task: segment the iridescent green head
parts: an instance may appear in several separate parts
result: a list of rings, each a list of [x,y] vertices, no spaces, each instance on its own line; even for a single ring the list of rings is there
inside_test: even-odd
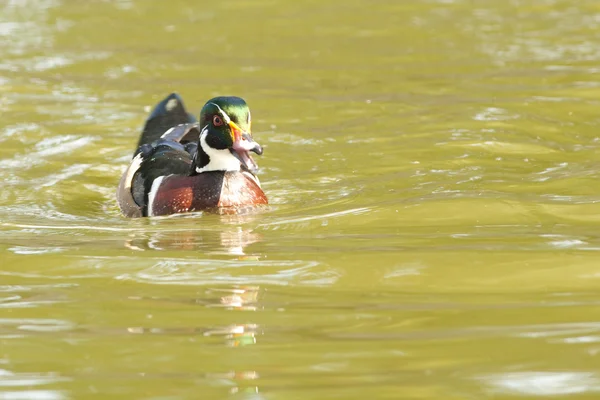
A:
[[[244,169],[256,174],[258,167],[249,154],[250,150],[258,154],[262,154],[262,147],[253,140],[251,133],[251,116],[250,111],[245,101],[239,97],[227,96],[221,96],[209,100],[202,109],[200,115],[200,127],[201,131],[196,162],[196,171],[200,172],[220,170],[230,171]]]

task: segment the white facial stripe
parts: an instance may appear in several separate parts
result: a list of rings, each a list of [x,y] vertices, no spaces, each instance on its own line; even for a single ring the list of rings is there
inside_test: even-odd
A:
[[[229,116],[215,103],[211,103],[213,102],[209,103],[212,104],[217,107],[223,118],[226,123],[229,124],[231,120]]]
[[[206,142],[207,130],[206,128],[202,130],[200,138],[200,145],[202,149],[209,157],[209,163],[201,168],[196,167],[196,172],[199,173],[210,171],[240,171],[240,161],[232,155],[228,148],[222,150],[211,148]]]

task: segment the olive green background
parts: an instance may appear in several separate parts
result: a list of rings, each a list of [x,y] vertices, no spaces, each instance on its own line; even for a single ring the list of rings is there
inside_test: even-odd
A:
[[[0,4],[0,399],[467,399],[598,398],[600,390],[600,213],[598,175],[600,144],[600,2],[593,0],[298,1],[6,0]],[[259,176],[272,204],[268,211],[244,216],[193,215],[133,220],[121,218],[113,195],[119,178],[129,161],[147,112],[158,100],[176,90],[195,114],[212,95],[236,95],[245,98],[252,109],[254,137],[265,147]]]

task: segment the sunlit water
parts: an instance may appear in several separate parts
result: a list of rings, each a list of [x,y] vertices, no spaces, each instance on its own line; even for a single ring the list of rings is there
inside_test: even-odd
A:
[[[355,399],[374,398],[437,399],[598,398],[600,391],[600,259],[598,159],[600,152],[600,3],[592,0],[486,1],[481,0],[248,2],[141,1],[10,0],[0,3],[0,399],[221,399]],[[128,162],[149,107],[171,91],[178,91],[195,114],[211,96],[229,94],[245,97],[252,109],[255,138],[265,147],[259,175],[272,204],[265,212],[242,216],[194,215],[132,220],[120,216],[113,193]]]

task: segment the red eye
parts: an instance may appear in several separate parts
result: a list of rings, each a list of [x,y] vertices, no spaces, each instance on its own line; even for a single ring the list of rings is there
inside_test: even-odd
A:
[[[214,115],[213,118],[213,125],[215,126],[219,126],[223,125],[223,121],[221,117],[217,115]]]

